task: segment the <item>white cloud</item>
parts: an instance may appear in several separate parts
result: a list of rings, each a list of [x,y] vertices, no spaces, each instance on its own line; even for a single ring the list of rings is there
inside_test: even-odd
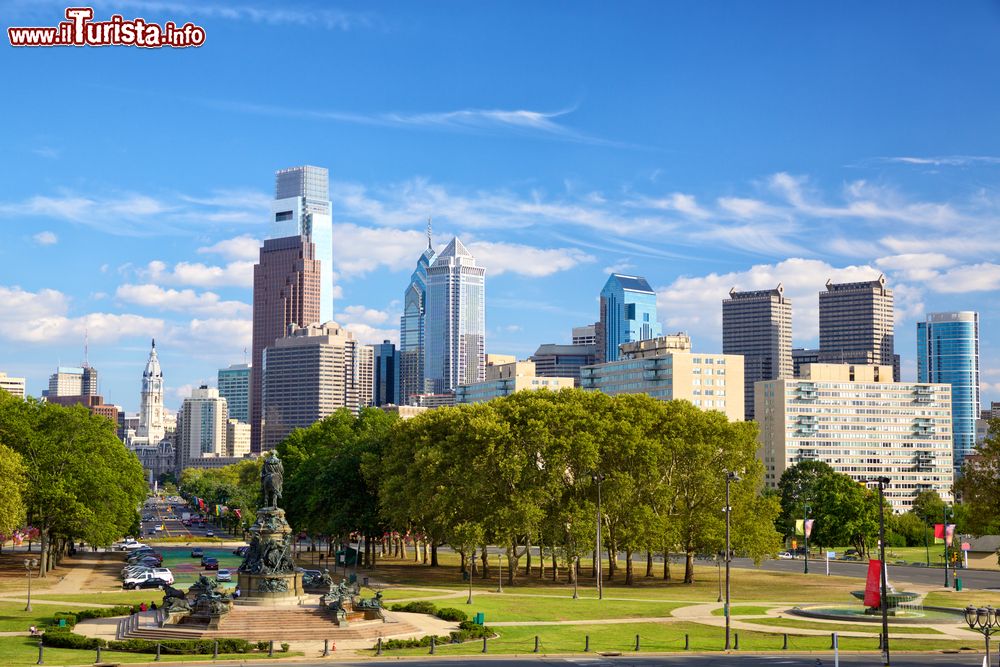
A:
[[[57,290],[43,289],[36,292],[29,292],[17,287],[0,287],[0,302],[5,305],[0,311],[0,337],[17,342],[50,344],[82,340],[86,331],[92,343],[109,343],[135,336],[156,335],[164,329],[164,320],[129,314],[92,313],[76,316],[69,316],[70,299]]]
[[[375,325],[380,324],[384,324],[392,318],[389,312],[381,310],[370,308],[360,305],[351,305],[346,307],[335,316],[338,322],[345,325],[349,323],[362,323]],[[395,317],[398,319],[398,312]]]
[[[334,243],[335,263],[338,275],[348,278],[358,277],[382,267],[395,271],[412,268],[426,244],[426,234],[416,231],[382,227],[367,227],[348,223],[334,224]]]
[[[200,254],[217,254],[231,260],[256,261],[259,257],[259,250],[262,244],[260,240],[248,235],[243,235],[219,241],[209,246],[201,247],[196,251]]]
[[[186,312],[192,314],[222,316],[232,318],[251,315],[251,305],[237,301],[224,301],[216,294],[212,292],[197,293],[190,289],[179,290],[167,289],[151,284],[125,284],[118,287],[116,294],[117,298],[128,303],[170,311]]]
[[[178,262],[171,270],[165,262],[158,260],[150,261],[146,268],[137,272],[140,276],[153,282],[180,285],[187,285],[199,287],[253,287],[253,261],[233,261],[223,266],[207,265],[202,263]]]
[[[58,236],[54,233],[50,231],[43,231],[36,234],[32,237],[37,244],[42,246],[53,245],[58,242]]]
[[[967,292],[1000,290],[1000,264],[985,262],[979,264],[958,266],[949,269],[941,273],[930,286],[934,290],[943,293],[963,293]]]
[[[487,276],[496,276],[509,272],[532,277],[542,277],[573,268],[579,264],[593,262],[594,257],[576,248],[566,248],[544,249],[518,244],[499,242],[474,241],[467,244],[468,248],[476,258],[478,264],[487,268]]]
[[[57,149],[50,146],[39,146],[31,149],[31,152],[41,157],[48,159],[57,159],[60,155],[60,151]]]
[[[978,165],[996,165],[1000,164],[1000,157],[990,156],[970,156],[955,155],[951,156],[930,156],[924,157],[908,156],[890,157],[878,158],[878,161],[920,166],[951,166],[960,167]]]
[[[365,344],[377,344],[387,340],[398,345],[399,335],[399,331],[398,327],[392,328],[382,328],[374,327],[368,324],[359,322],[351,322],[343,325],[348,331],[352,332],[357,339]]]

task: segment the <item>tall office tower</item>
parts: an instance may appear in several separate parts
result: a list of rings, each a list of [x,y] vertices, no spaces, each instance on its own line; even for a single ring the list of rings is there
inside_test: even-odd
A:
[[[139,418],[139,422],[136,432],[136,437],[150,445],[157,445],[165,436],[163,397],[164,389],[163,377],[158,358],[154,339],[152,343],[146,366],[143,372]]]
[[[261,450],[262,421],[263,415],[262,406],[263,360],[264,350],[285,335],[290,325],[304,326],[320,322],[320,264],[315,255],[315,245],[304,236],[292,236],[265,241],[254,269],[253,318],[250,413],[252,451],[258,454]]]
[[[937,383],[948,383],[951,387],[953,461],[956,475],[960,472],[965,457],[973,452],[976,442],[976,420],[980,414],[979,319],[977,312],[971,311],[929,313],[926,322],[917,322],[917,360],[918,382]]]
[[[885,495],[895,512],[907,512],[920,491],[934,490],[950,503],[952,490],[951,395],[947,384],[894,382],[888,365],[811,364],[803,367],[801,378],[784,378],[759,382],[755,385],[756,413],[758,417],[758,457],[764,464],[766,485],[776,489],[784,470],[804,461],[822,461],[860,483],[884,475],[891,479]]]
[[[226,457],[228,450],[228,409],[226,399],[219,396],[219,390],[204,385],[192,391],[191,396],[183,401],[179,417],[179,426],[177,436],[178,449],[177,454],[180,469],[186,468],[191,461],[197,466],[197,458]]]
[[[440,394],[453,391],[457,386],[485,380],[485,268],[477,265],[475,259],[456,236],[437,257],[427,271],[427,302],[425,320],[425,393]]]
[[[741,354],[744,358],[744,380],[745,420],[754,420],[754,384],[759,381],[793,377],[792,349],[792,302],[783,296],[783,286],[779,283],[775,289],[743,292],[731,288],[728,300],[723,300],[723,354]]]
[[[380,406],[390,404],[398,404],[399,382],[399,353],[394,344],[386,340],[381,344],[372,345],[374,358],[373,364],[374,370],[373,384],[374,406]]]
[[[217,381],[220,396],[227,399],[229,418],[250,424],[250,380],[251,368],[249,364],[235,364],[223,369],[219,369]]]
[[[432,246],[430,223],[428,223],[427,240],[427,247],[418,259],[416,267],[410,278],[410,282],[404,294],[404,308],[400,323],[399,368],[399,404],[407,404],[411,395],[424,393],[424,349],[425,323],[427,296],[427,271],[437,255]]]
[[[645,278],[612,273],[600,293],[600,320],[596,326],[596,334],[600,357],[599,362],[615,361],[619,359],[619,346],[623,343],[654,338],[662,335],[662,329],[657,317],[656,295]]]
[[[58,367],[57,372],[50,376],[48,391],[43,395],[48,396],[83,396],[98,395],[98,373],[96,369],[87,365],[79,367]]]
[[[26,378],[9,376],[4,372],[0,372],[0,389],[22,400],[26,398]]]
[[[296,428],[305,428],[344,407],[356,414],[361,406],[370,405],[372,368],[371,347],[360,344],[352,334],[334,322],[291,328],[288,336],[278,339],[265,350],[263,365],[263,375],[264,449],[272,449]]]
[[[793,371],[793,377],[802,377],[803,367],[808,364],[819,363],[819,356],[820,352],[818,348],[793,348],[791,352]]]
[[[327,169],[313,166],[301,166],[276,171],[276,195],[272,207],[272,239],[302,235],[315,245],[315,259],[320,262],[320,278],[319,285],[320,313],[314,322],[326,322],[333,319],[333,299],[334,279],[332,209],[329,197],[329,178]],[[298,322],[306,325],[311,322]]]
[[[875,281],[836,284],[828,280],[825,291],[819,293],[819,315],[820,363],[859,365],[888,365],[894,367],[894,379],[899,380],[899,361],[894,352],[894,324],[893,291],[885,286],[886,282],[884,275],[880,275]]]
[[[597,323],[572,328],[572,339],[571,341],[573,345],[596,345],[597,341],[597,333],[596,335]]]

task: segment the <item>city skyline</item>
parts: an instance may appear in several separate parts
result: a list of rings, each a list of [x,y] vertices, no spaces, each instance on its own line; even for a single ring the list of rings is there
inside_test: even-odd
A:
[[[872,280],[883,272],[895,297],[895,351],[902,356],[903,379],[916,380],[916,324],[933,311],[980,311],[983,404],[1000,394],[1000,268],[995,227],[1000,146],[996,144],[997,73],[987,66],[1000,52],[992,37],[999,16],[986,5],[946,9],[916,2],[905,13],[858,4],[853,11],[787,5],[714,11],[643,4],[616,10],[595,4],[571,17],[553,7],[519,6],[518,11],[456,5],[448,12],[386,4],[339,22],[296,23],[217,13],[184,2],[142,9],[149,20],[198,20],[208,31],[206,46],[181,52],[140,54],[133,49],[6,51],[12,96],[36,102],[5,109],[8,135],[0,213],[7,228],[0,255],[0,372],[27,379],[27,393],[39,396],[54,368],[81,364],[85,335],[104,399],[135,413],[150,338],[156,337],[164,372],[165,406],[174,412],[193,387],[214,382],[217,370],[242,361],[250,342],[252,264],[271,221],[275,170],[307,164],[329,169],[334,235],[334,319],[367,343],[398,342],[403,289],[426,242],[424,226],[431,216],[439,241],[458,235],[489,273],[487,351],[527,358],[543,343],[569,343],[570,329],[599,319],[596,296],[611,271],[646,277],[655,291],[662,331],[688,331],[696,350],[722,350],[720,302],[730,293],[784,287],[794,305],[793,346],[818,347],[818,295],[824,284]],[[271,81],[279,71],[288,90],[315,75],[287,67],[293,61],[327,62],[330,83],[293,102],[276,99]],[[63,9],[45,1],[11,9],[26,24],[55,22]],[[74,129],[78,117],[98,118],[114,129],[114,143],[106,132]],[[52,89],[44,83],[79,65],[89,74]],[[195,74],[215,67],[233,72],[231,81],[202,82]],[[518,57],[500,57],[511,34],[521,40]],[[288,45],[279,55],[264,51],[264,39]],[[234,58],[260,64],[235,71]],[[323,12],[305,3],[292,10]]]

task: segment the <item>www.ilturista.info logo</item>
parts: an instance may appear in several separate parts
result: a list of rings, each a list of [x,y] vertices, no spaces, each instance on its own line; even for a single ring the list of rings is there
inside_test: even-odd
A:
[[[206,36],[205,29],[190,22],[178,27],[175,22],[169,21],[162,25],[149,22],[142,18],[127,20],[115,13],[106,21],[93,21],[94,11],[89,7],[70,7],[65,10],[66,21],[61,21],[56,27],[11,27],[7,29],[10,45],[18,47],[87,46],[135,46],[145,48],[171,47],[175,48],[198,47],[205,43]]]

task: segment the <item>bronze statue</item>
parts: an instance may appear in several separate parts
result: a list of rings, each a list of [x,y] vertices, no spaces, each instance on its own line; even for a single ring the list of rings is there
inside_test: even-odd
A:
[[[270,457],[264,461],[261,471],[261,489],[264,507],[278,507],[278,501],[282,498],[283,476],[283,465],[275,452],[272,452]]]

